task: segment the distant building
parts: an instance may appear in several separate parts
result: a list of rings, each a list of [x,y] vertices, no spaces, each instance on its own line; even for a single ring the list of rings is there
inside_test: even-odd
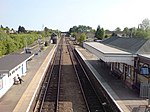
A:
[[[105,34],[109,36],[114,36],[123,37],[127,35],[122,31],[115,31],[105,30]]]
[[[91,32],[87,32],[86,35],[86,41],[94,41],[95,37],[95,33]]]
[[[10,31],[9,29],[9,33],[12,34],[16,33],[16,31],[12,28]]]
[[[69,37],[69,32],[61,32],[61,36],[65,37]]]
[[[87,39],[88,38],[94,39],[95,37],[95,33],[89,32],[87,32],[86,35]]]

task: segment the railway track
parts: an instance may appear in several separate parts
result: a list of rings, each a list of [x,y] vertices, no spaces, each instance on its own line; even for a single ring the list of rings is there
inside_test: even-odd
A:
[[[63,104],[64,105],[62,101],[68,102],[68,100],[72,103],[73,104],[69,107],[73,109],[69,111],[73,111],[75,110],[78,112],[108,112],[104,105],[101,104],[104,102],[102,102],[91,83],[86,72],[82,66],[81,62],[79,61],[78,57],[74,51],[74,47],[70,44],[68,40],[61,38],[59,45],[58,43],[57,51],[56,51],[50,66],[48,70],[40,90],[38,97],[37,102],[34,109],[34,112],[66,112],[64,111],[65,105],[63,108]],[[64,77],[60,75],[64,74],[62,72],[62,66],[63,42],[65,42],[67,47],[66,49],[69,51],[65,51],[67,54],[68,52],[71,60],[71,65],[74,70],[79,88],[81,92],[81,95],[79,96],[83,97],[78,99],[83,99],[83,101],[81,101],[85,103],[80,103],[77,101],[75,102],[73,101],[77,99],[72,99],[72,100],[69,98],[66,101],[62,98],[64,97],[67,99],[67,95],[70,95],[68,94],[64,94],[63,91],[69,91],[66,89],[68,88],[64,89],[65,86],[61,86],[64,85],[62,79],[60,78]],[[74,108],[76,104],[74,103],[79,103],[81,109],[77,111],[77,110]],[[76,97],[77,96],[72,96],[75,94],[69,97]],[[70,93],[72,93],[75,91],[69,90],[73,92]],[[79,108],[79,105],[78,107],[75,108]],[[70,75],[69,75],[70,77],[72,76]],[[73,81],[74,83],[75,81],[75,80]],[[70,84],[71,82],[71,81],[69,82]]]
[[[70,45],[69,41],[67,41],[65,42],[69,44],[68,46],[68,50],[73,54],[69,56],[72,56],[72,62],[77,75],[81,90],[82,90],[82,94],[84,98],[86,105],[88,111],[91,112],[106,112],[106,110],[102,104],[104,102],[101,102],[101,101],[98,96],[98,95],[95,90],[89,78],[88,77],[87,73],[86,72],[78,58],[75,52],[74,53],[74,48]]]
[[[56,112],[58,108],[57,109],[59,94],[60,78],[61,62],[62,54],[61,56],[62,52],[62,40],[60,40],[60,43],[57,48],[57,52],[55,54],[52,66],[48,70],[47,76],[46,77],[42,86],[42,88],[40,92],[39,98],[37,102],[35,107],[34,112],[51,112],[55,111]]]

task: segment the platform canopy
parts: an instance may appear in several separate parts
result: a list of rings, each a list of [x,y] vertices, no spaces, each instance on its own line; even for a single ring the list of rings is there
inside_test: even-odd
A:
[[[118,48],[115,48],[105,45],[101,43],[95,42],[84,42],[83,45],[84,48],[88,50],[92,53],[96,55],[97,57],[105,62],[114,62],[125,63],[129,65],[132,65],[133,67],[134,63],[134,57],[135,57],[137,56],[132,54],[132,53],[117,49]]]

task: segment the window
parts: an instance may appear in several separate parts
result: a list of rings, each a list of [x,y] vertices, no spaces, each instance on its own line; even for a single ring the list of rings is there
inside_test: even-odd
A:
[[[140,63],[139,71],[141,75],[149,75],[149,66],[146,64]]]
[[[148,75],[149,73],[149,68],[147,67],[141,67],[140,70],[140,74],[144,75]]]

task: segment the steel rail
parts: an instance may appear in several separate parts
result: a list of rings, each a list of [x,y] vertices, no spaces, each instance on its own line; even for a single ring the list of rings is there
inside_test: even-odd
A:
[[[55,51],[52,63],[51,68],[49,66],[46,73],[46,76],[44,76],[49,78],[44,78],[40,92],[38,96],[38,100],[36,104],[34,110],[34,112],[37,112],[37,107],[40,106],[40,110],[39,111],[43,110],[42,109],[43,103],[44,103],[43,101],[44,99],[43,98],[41,99],[43,100],[39,101],[41,98],[42,97],[43,97],[43,95],[42,96],[43,93],[43,89],[47,88],[46,89],[46,90],[45,92],[44,90],[44,98],[48,87],[48,83],[49,83],[52,71],[54,67],[55,62],[54,64],[56,56],[56,54],[57,52]],[[39,105],[39,103],[40,103],[40,104]]]
[[[81,90],[81,92],[83,96],[83,98],[85,102],[86,108],[87,106],[87,111],[90,112],[89,106],[85,96],[84,91],[82,87],[82,84],[81,84],[79,76],[77,70],[75,66],[75,64],[73,60],[73,56],[72,55],[74,54],[71,54],[72,50],[71,50],[69,42],[66,40],[66,44],[68,44],[67,47],[67,48],[69,52],[72,64],[75,71],[76,76],[78,80],[79,85]]]
[[[60,81],[60,76],[61,66],[61,62],[60,64],[62,55],[62,49],[61,51],[62,47],[60,49],[59,47],[60,45],[57,46],[57,51],[55,51],[55,53],[52,65],[50,70],[48,69],[49,72],[47,73],[48,75],[48,79],[45,79],[43,83],[47,85],[44,85],[45,90],[43,96],[43,98],[42,95],[43,91],[41,90],[39,97],[40,100],[41,96],[42,98],[42,99],[40,104],[37,104],[37,102],[34,110],[34,112],[37,112],[37,107],[36,109],[37,105],[41,107],[40,108],[39,107],[38,112],[42,112],[43,107],[45,100],[46,96],[50,83],[52,76],[52,75],[54,68],[55,65],[58,57],[56,56],[59,54],[60,54],[59,65],[59,70],[58,77],[57,88],[58,86],[57,90],[55,103],[54,112],[56,112],[58,109],[59,93]],[[61,43],[61,40],[60,41]]]
[[[97,93],[90,80],[85,70],[77,56],[75,52],[74,51],[73,47],[71,46],[69,42],[68,42],[72,51],[74,56],[75,56],[76,59],[83,71],[87,79],[91,86],[94,91],[94,92],[96,95],[100,103],[101,104],[102,104],[101,100],[99,98]],[[89,102],[88,102],[86,94],[88,94],[84,92],[86,91],[83,89],[83,93],[86,100],[87,106],[88,104],[89,111],[91,111]],[[104,112],[106,112],[105,108],[101,105],[102,108]],[[79,80],[81,80],[80,77]],[[97,111],[99,111],[98,109]],[[78,75],[78,77],[79,77],[79,76]],[[82,86],[82,83],[81,84]],[[90,103],[91,103],[91,102],[90,101]]]
[[[60,91],[60,87],[61,75],[61,71],[62,57],[62,53],[63,49],[61,44],[60,55],[61,53],[60,57],[60,61],[59,64],[60,62],[59,67],[59,71],[58,78],[58,82],[57,95],[55,108],[55,112],[58,112],[59,110],[58,103],[59,105],[59,99]],[[63,38],[62,40],[62,45],[63,43]]]
[[[47,81],[48,84],[44,93],[44,98],[43,96],[41,107],[39,112],[42,112],[43,105],[45,101],[44,102],[48,88],[52,77],[52,72],[53,72],[56,61],[54,61],[54,62],[51,72],[50,70],[50,75],[48,79],[48,83]],[[55,56],[55,60],[57,57],[57,56]],[[58,51],[56,54],[57,55]],[[56,108],[56,107],[55,106],[55,108]]]

